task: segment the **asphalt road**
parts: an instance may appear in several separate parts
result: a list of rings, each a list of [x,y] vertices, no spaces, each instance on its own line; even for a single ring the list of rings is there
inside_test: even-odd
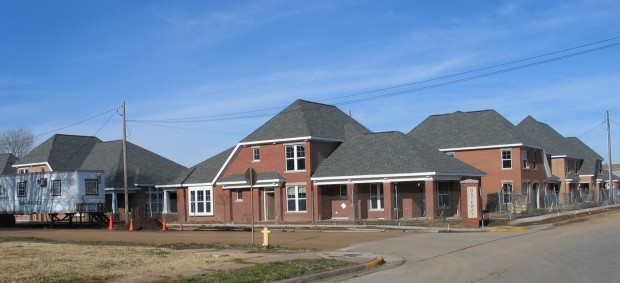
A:
[[[439,233],[419,234],[382,240],[374,242],[355,244],[345,249],[349,251],[377,253],[396,259],[402,259],[406,262],[399,266],[344,280],[341,282],[620,282],[620,213],[615,212],[588,217],[586,221],[559,226],[542,228],[532,228],[528,231],[493,233]]]

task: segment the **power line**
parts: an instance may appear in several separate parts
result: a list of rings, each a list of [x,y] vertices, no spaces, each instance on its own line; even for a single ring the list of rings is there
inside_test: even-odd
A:
[[[457,73],[424,80],[384,88],[380,89],[346,95],[328,99],[323,100],[321,101],[326,101],[349,97],[372,93],[414,85],[448,78],[454,77],[486,70],[504,66],[510,65],[521,62],[528,61],[535,59],[566,52],[569,51],[599,44],[620,39],[620,37],[615,37],[608,39],[599,41],[570,48],[558,51],[548,53],[527,58],[517,60],[509,62],[467,71]]]
[[[337,105],[343,105],[356,103],[379,99],[398,95],[426,90],[473,80],[488,77],[505,73],[518,70],[532,67],[552,62],[585,54],[620,45],[620,41],[615,43],[569,54],[535,62],[500,70],[464,78],[436,84],[413,89],[369,97],[361,99],[347,101],[336,104]]]
[[[228,132],[212,131],[207,130],[197,129],[182,127],[178,127],[165,124],[155,123],[156,122],[140,121],[133,121],[134,123],[138,123],[163,127],[171,128],[176,129],[186,130],[202,132],[214,133],[221,134],[240,135],[244,135],[246,134]]]
[[[104,123],[95,133],[93,136],[96,136],[107,124],[112,118],[113,117],[118,113],[112,113],[112,115],[110,115],[110,116]]]
[[[620,41],[615,43],[620,37],[614,37],[607,39],[582,45],[527,58],[477,69],[410,83],[368,91],[334,97],[329,99],[319,100],[319,102],[323,102],[373,93],[434,81],[450,78],[492,69],[499,67],[506,66],[563,53],[588,47],[599,45],[602,43],[614,42],[601,46],[593,47],[588,49],[546,59],[494,71],[481,74],[420,87],[362,98],[343,101],[333,105],[344,105],[358,103],[427,90],[460,83],[501,74],[518,70],[537,66],[585,54],[590,53],[620,45]],[[268,113],[252,115],[236,116],[236,115],[262,112],[285,108],[286,106],[274,107],[249,111],[198,117],[169,119],[153,120],[130,120],[136,122],[174,123],[185,122],[204,122],[245,119],[269,116],[275,115],[275,113]]]
[[[106,114],[115,110],[117,108],[113,108],[102,113],[96,115],[71,124],[60,128],[33,136],[32,139],[42,136],[48,135],[48,134],[57,132],[64,129],[77,125],[96,118]],[[14,142],[21,142],[29,139],[31,138],[28,138],[17,141],[11,141]],[[108,122],[111,118],[111,116],[108,120]],[[3,144],[1,145],[5,145],[7,144]]]
[[[106,114],[112,111],[118,110],[116,109],[118,108],[113,108],[102,113],[96,115],[77,122],[71,124],[54,130],[50,131],[37,135],[34,136],[35,138],[38,137],[50,134],[50,133],[54,133],[67,128],[77,125],[96,118]]]

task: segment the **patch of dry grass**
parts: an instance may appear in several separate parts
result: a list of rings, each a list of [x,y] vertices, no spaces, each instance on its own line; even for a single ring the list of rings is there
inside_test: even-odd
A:
[[[226,263],[238,263],[248,259],[266,256],[267,254],[228,250],[223,251],[199,249],[195,250],[177,250],[157,247],[135,246],[93,245],[18,241],[0,242],[0,250],[2,254],[0,282],[99,282],[112,280],[131,279],[146,277],[171,278],[180,274],[208,270]]]

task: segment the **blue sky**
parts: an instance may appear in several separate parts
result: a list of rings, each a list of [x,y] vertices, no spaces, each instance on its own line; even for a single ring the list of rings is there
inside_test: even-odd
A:
[[[604,122],[605,112],[610,110],[613,162],[620,162],[620,32],[620,1],[614,1],[186,1],[0,1],[0,132],[23,127],[31,129],[40,143],[55,133],[99,136],[104,141],[122,139],[122,120],[117,111],[124,100],[127,106],[128,140],[185,166],[192,166],[234,145],[297,98],[336,105],[373,131],[399,130],[406,133],[430,115],[464,111],[495,109],[516,125],[528,115],[551,126],[563,135],[578,137],[607,160],[607,133]],[[523,61],[517,61],[567,49],[571,50]]]

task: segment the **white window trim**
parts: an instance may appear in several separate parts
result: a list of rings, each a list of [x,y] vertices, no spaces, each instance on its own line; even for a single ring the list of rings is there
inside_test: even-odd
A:
[[[306,145],[302,143],[297,143],[295,144],[286,144],[285,147],[285,171],[288,172],[304,172],[306,171],[305,166],[306,157],[307,158],[305,149]],[[304,151],[304,169],[299,169],[298,166],[298,161],[301,157],[297,156],[299,152],[298,147],[303,147]],[[293,152],[294,156],[292,158],[288,158],[286,155],[286,149],[290,147],[294,148]],[[290,159],[294,160],[294,167],[292,170],[288,169],[288,160],[292,160]]]
[[[241,189],[237,189],[235,192],[235,199],[236,197],[235,201],[238,202],[243,202],[243,191]],[[239,195],[241,195],[241,198],[239,198]]]
[[[259,162],[260,160],[260,147],[256,146],[254,147],[252,147],[252,161],[255,162]],[[257,150],[258,154],[255,154],[255,153]],[[256,158],[257,156],[255,155],[258,155],[258,158]]]
[[[502,204],[511,204],[512,202],[514,191],[514,185],[512,181],[506,181],[502,182],[501,192],[502,196]],[[504,190],[504,185],[506,185],[509,184],[510,186],[510,193],[507,195],[510,195],[510,201],[508,202],[506,202],[504,195],[505,195]]]
[[[529,155],[527,150],[523,150],[521,151],[522,163],[522,169],[530,169]]]
[[[211,186],[201,186],[197,187],[192,187],[188,188],[188,211],[189,216],[212,216],[214,215],[213,198],[213,187]],[[200,212],[200,213],[195,211],[193,212],[191,211],[192,207],[192,202],[191,195],[192,197],[192,192],[196,192],[198,191],[204,191],[205,193],[205,197],[209,195],[209,201],[208,212]],[[196,203],[198,203],[197,200]],[[206,205],[205,208],[207,207]]]
[[[501,149],[500,151],[501,165],[501,169],[504,170],[511,170],[513,167],[513,163],[512,150],[510,149]],[[510,154],[510,159],[504,159],[504,152],[509,152]],[[505,160],[510,160],[510,167],[504,167],[504,161],[507,161]]]
[[[290,186],[286,186],[286,202],[287,212],[292,213],[306,213],[307,211],[307,205],[308,207],[307,198],[308,190],[306,186],[302,185],[294,185]],[[289,198],[289,196],[288,192],[289,188],[295,188],[295,198],[294,196],[295,204],[295,210],[290,210],[288,205],[289,201],[293,199],[294,198]],[[306,190],[306,197],[304,198],[300,198],[299,195],[299,189],[301,188],[305,188]],[[306,204],[306,209],[304,210],[300,210],[299,205],[300,200],[301,200],[303,199]]]
[[[370,206],[370,210],[373,211],[383,211],[385,207],[384,199],[384,195],[383,184],[381,183],[373,183],[375,184],[370,184],[369,191],[370,200],[369,198]],[[377,208],[373,208],[373,195],[374,197],[373,190],[373,186],[376,186],[376,190],[377,192],[376,194]]]

